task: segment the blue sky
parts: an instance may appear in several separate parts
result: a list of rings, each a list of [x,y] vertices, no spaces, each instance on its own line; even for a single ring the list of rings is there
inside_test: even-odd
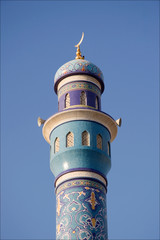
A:
[[[107,195],[108,213],[108,225],[109,239],[138,239],[148,239],[152,240],[159,239],[159,154],[158,150],[159,144],[159,108],[158,104],[159,98],[159,1],[1,1],[1,8],[1,151],[1,239],[55,239],[55,215],[56,209],[55,204],[54,179],[49,166],[49,146],[42,137],[41,129],[37,125],[37,116],[46,119],[57,112],[57,97],[53,89],[54,76],[58,68],[65,63],[75,58],[76,50],[74,46],[80,40],[82,32],[86,33],[80,50],[86,59],[97,65],[103,71],[105,82],[105,90],[102,96],[102,110],[116,119],[121,117],[123,122],[116,139],[111,145],[112,157],[112,168],[108,175],[108,191]]]

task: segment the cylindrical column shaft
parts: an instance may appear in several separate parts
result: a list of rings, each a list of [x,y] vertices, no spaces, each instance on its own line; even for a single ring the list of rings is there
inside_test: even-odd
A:
[[[94,240],[98,239],[105,240],[107,239],[107,221],[106,198],[106,189],[104,185],[99,181],[96,180],[96,179],[78,178],[77,179],[69,180],[62,183],[58,186],[56,190],[57,206],[57,214],[56,218],[57,224],[57,233],[56,238],[57,240],[68,239],[72,239],[77,240],[81,239],[86,240]]]

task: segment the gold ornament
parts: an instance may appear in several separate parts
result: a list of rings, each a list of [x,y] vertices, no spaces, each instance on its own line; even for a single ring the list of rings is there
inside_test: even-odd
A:
[[[82,36],[81,39],[77,45],[74,46],[77,47],[77,50],[75,59],[84,59],[84,56],[81,56],[81,54],[80,47],[79,47],[83,40],[84,36],[84,32],[82,32]]]

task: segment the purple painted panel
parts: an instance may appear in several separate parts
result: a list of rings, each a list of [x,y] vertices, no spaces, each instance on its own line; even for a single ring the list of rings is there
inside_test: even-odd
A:
[[[95,107],[95,104],[96,94],[92,93],[94,92],[86,91],[87,99],[87,105],[94,107]]]
[[[80,96],[81,90],[74,90],[76,91],[72,91],[70,92],[71,96],[71,105],[79,105],[80,103]]]
[[[68,92],[70,96],[70,106],[79,105],[80,105],[80,96],[82,91],[84,91],[86,93],[87,101],[87,106],[89,106],[95,108],[96,97],[98,97],[99,107],[97,110],[101,110],[100,98],[94,93],[90,91],[81,89],[82,90],[76,90],[68,91]],[[66,94],[62,95],[59,99],[59,111],[60,111],[64,110],[65,106],[65,98]],[[82,106],[81,108],[83,108]]]

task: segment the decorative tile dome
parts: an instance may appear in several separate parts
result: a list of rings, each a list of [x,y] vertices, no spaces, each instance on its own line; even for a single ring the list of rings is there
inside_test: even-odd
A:
[[[84,74],[89,75],[97,79],[101,83],[102,89],[102,93],[104,88],[103,78],[103,74],[99,68],[97,66],[90,62],[86,60],[82,59],[76,59],[68,62],[61,66],[57,71],[55,75],[54,82],[54,87],[56,92],[57,86],[57,85],[60,81],[66,77],[73,75],[80,74]]]

